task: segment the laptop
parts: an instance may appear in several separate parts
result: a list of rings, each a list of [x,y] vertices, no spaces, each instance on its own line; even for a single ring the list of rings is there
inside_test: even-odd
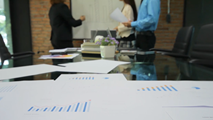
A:
[[[107,37],[109,35],[112,37],[116,38],[116,31],[115,30],[111,30],[107,29],[108,30],[91,30],[91,40],[94,40],[96,36],[101,35],[99,36]]]
[[[97,36],[98,30],[94,30],[94,32],[92,29],[91,34],[91,40],[95,41],[95,37]]]
[[[112,37],[112,35],[109,28],[107,30],[108,35],[111,37]]]

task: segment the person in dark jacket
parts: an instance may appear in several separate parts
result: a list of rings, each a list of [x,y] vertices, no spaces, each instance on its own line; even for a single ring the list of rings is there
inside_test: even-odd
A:
[[[71,13],[71,11],[65,3],[64,5],[65,0],[50,0],[51,5],[52,5],[49,11],[49,15],[50,23],[52,29],[51,34],[51,38],[50,38],[52,45],[54,48],[55,49],[60,49],[69,47],[73,47],[72,38],[72,27],[76,27],[80,26],[85,19],[85,16],[81,16],[80,19],[76,20],[73,17]]]
[[[73,17],[71,13],[71,11],[65,3],[64,5],[65,0],[50,0],[51,5],[52,5],[49,11],[49,16],[51,28],[52,28],[51,33],[51,38],[50,38],[52,45],[54,48],[55,49],[61,49],[69,47],[73,47],[72,38],[73,40],[72,31],[72,27],[77,27],[83,24],[81,22],[85,20],[85,16],[81,16],[80,19],[76,20]],[[72,62],[72,60],[60,59],[53,59],[53,65],[64,64],[62,63]],[[51,74],[51,79],[55,79],[62,74],[66,74],[57,72]]]

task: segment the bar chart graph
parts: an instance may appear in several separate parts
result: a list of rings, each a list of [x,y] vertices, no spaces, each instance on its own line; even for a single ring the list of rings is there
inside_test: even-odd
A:
[[[141,91],[146,92],[147,91],[160,92],[173,92],[171,91],[177,92],[178,91],[174,86],[170,85],[165,85],[161,86],[149,87],[145,87],[138,89],[137,90],[137,91]]]
[[[59,112],[57,113],[64,112],[70,112],[74,113],[78,112],[79,114],[79,112],[83,113],[88,112],[90,111],[91,101],[90,99],[89,101],[83,102],[78,102],[68,105],[63,105],[59,106],[61,105],[51,106],[40,107],[38,106],[33,106],[28,109],[28,112],[45,112],[43,113],[48,112]]]
[[[12,92],[17,86],[18,85],[14,85],[10,86],[0,86],[0,93]]]

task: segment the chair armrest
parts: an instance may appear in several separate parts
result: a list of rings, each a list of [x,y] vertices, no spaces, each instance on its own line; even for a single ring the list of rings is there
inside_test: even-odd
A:
[[[135,48],[117,48],[118,51],[123,50],[138,50]]]
[[[190,57],[187,55],[180,54],[176,53],[164,52],[163,51],[162,55],[166,55],[179,58],[185,58],[186,59]]]
[[[26,55],[34,55],[35,53],[31,51],[27,51],[25,52],[15,53],[10,56],[14,57],[18,56],[17,57],[19,56]]]
[[[154,51],[163,52],[172,52],[172,50],[162,49],[151,48],[150,51]]]
[[[196,64],[209,67],[213,67],[213,62],[209,60],[193,59],[189,61],[189,63],[194,64]]]
[[[18,59],[28,57],[32,56],[32,54],[25,54],[27,55],[14,56],[12,56],[12,59]]]

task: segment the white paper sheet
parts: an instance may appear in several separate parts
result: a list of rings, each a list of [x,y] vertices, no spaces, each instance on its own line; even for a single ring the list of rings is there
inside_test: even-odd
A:
[[[157,106],[193,106],[208,105],[213,106],[213,96],[212,92],[213,90],[212,85],[213,87],[213,82],[209,82],[179,81],[146,81],[140,82],[134,81],[132,82],[128,81],[125,88],[123,88],[124,89],[128,92],[132,93],[132,97],[138,97],[138,99],[142,99],[147,98],[145,99],[149,102],[146,103],[151,105],[154,104]],[[121,86],[120,89],[123,89],[122,88]]]
[[[77,80],[82,81],[102,81],[100,80],[107,81],[125,81],[123,82],[127,81],[127,80],[123,74],[72,74],[66,75],[68,74],[63,74],[59,76],[56,80],[56,82],[65,81],[69,80],[68,81],[72,80],[77,81],[75,80],[79,81]]]
[[[16,88],[11,91],[10,94],[9,94],[0,101],[0,119],[5,120],[15,120],[13,119],[20,120],[20,116],[24,116],[23,115],[25,108],[28,108],[29,105],[31,105],[37,101],[38,99],[43,98],[47,95],[50,89],[50,88],[54,82],[53,80],[42,80],[38,81],[31,81],[13,82],[3,83],[4,85],[2,86],[16,86]]]
[[[124,16],[119,8],[117,8],[111,13],[110,17],[115,20],[119,22],[128,22],[128,19]]]
[[[78,56],[79,54],[76,53],[74,54],[60,55],[43,55],[38,59],[72,59]]]
[[[8,95],[14,91],[17,87],[17,84],[10,84],[7,82],[2,82],[0,85],[0,103],[1,101],[2,100]]]
[[[124,91],[117,92],[113,90],[120,89],[118,86],[122,85],[123,82],[119,81],[62,81],[60,82],[55,82],[53,89],[51,90],[51,94],[47,94],[44,98],[37,102],[25,108],[25,113],[22,113],[21,120],[32,120],[36,119],[43,120],[49,119],[54,120],[60,119],[67,120],[71,119],[80,120],[88,119],[98,120],[103,119],[101,120],[118,119],[127,120],[131,119],[138,120],[144,119],[149,120],[157,119],[167,120],[171,120],[166,113],[159,108],[160,107],[154,108],[146,105],[145,100],[141,100],[133,98],[127,94],[123,94],[126,92]]]
[[[4,69],[0,69],[0,80],[12,79],[15,78],[24,77],[28,76],[41,74],[48,73],[56,71],[61,68],[61,67],[50,65],[44,64],[40,64],[38,65],[34,65],[19,67],[10,68]]]
[[[117,81],[109,80],[111,81],[97,80],[92,81],[74,80],[62,80],[59,82],[34,82],[36,83],[25,82],[17,86],[17,88],[5,99],[0,100],[0,117],[4,120],[11,120],[15,119],[20,120],[57,120],[59,119],[68,120],[72,119],[77,120],[93,119],[91,120],[102,120],[117,119],[128,120],[132,119],[137,120],[145,119],[146,120],[197,120],[211,120],[212,118],[213,109],[211,105],[205,105],[209,101],[212,103],[213,82],[194,82],[190,81],[182,82],[164,81],[130,82]],[[162,85],[167,91],[163,91]],[[146,91],[142,91],[142,87],[146,89]],[[161,91],[156,88],[159,86]],[[177,103],[178,107],[174,107]],[[161,106],[163,105],[171,105],[169,106]],[[195,106],[191,105],[195,103]]]
[[[213,120],[213,106],[212,108],[204,107],[178,107],[174,108],[166,108],[164,109],[173,120]]]
[[[128,54],[131,53],[132,54],[136,54],[137,52],[137,50],[121,50],[120,53],[124,53]]]
[[[61,53],[66,52],[67,49],[65,48],[63,49],[57,49],[49,50],[50,53]]]
[[[115,61],[107,60],[93,60],[91,61],[78,62],[74,63],[61,64],[59,65],[65,66],[67,66],[59,70],[65,72],[80,72],[97,73],[105,73],[105,74],[109,72],[119,65],[125,64],[129,64],[130,62]]]
[[[53,82],[53,80],[41,80],[43,81],[35,80],[30,80],[28,81],[12,82],[2,82],[0,85],[0,101],[8,95],[13,94],[13,92],[17,92],[19,89],[23,89],[23,88],[28,86],[24,85],[27,84],[27,85],[33,83],[31,84],[40,83],[42,82],[42,84],[46,82]]]
[[[74,52],[81,49],[82,48],[65,48],[63,49],[57,49],[49,50],[50,53],[59,53],[70,52]]]

